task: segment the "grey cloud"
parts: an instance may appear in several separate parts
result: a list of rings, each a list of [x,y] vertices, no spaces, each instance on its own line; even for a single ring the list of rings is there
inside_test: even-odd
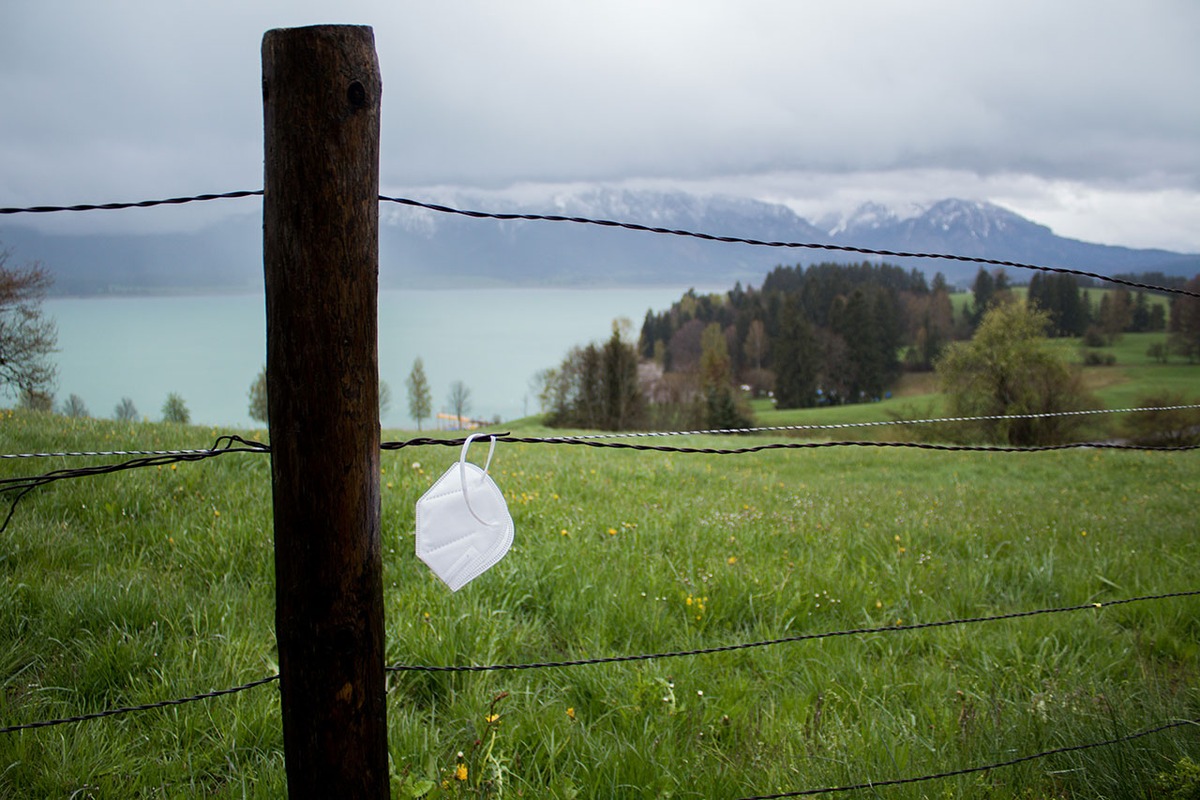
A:
[[[522,0],[501,4],[479,1],[448,4],[349,2],[335,16],[374,27],[384,79],[382,180],[392,186],[446,184],[497,187],[532,181],[703,181],[735,176],[803,172],[839,175],[888,174],[1032,175],[1043,181],[1168,186],[1200,193],[1200,90],[1200,5],[1188,0],[1031,2],[1022,0],[802,3],[768,0],[749,4],[703,0],[647,3],[620,0],[591,4]],[[260,41],[269,28],[331,21],[327,4],[312,2],[169,4],[148,1],[97,5],[81,1],[21,4],[6,14],[0,47],[0,203],[47,202],[253,187],[261,181]]]

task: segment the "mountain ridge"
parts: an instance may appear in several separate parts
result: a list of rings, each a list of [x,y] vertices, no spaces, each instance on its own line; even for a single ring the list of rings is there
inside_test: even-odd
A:
[[[468,190],[431,192],[423,201],[496,213],[527,213],[582,217],[774,242],[801,242],[897,251],[939,253],[1078,269],[1109,274],[1156,271],[1189,277],[1200,271],[1200,255],[1095,244],[1058,236],[1049,228],[990,202],[953,199],[899,209],[868,202],[848,214],[825,216],[815,225],[782,204],[742,197],[667,191],[586,187],[549,194],[539,203]],[[700,239],[561,222],[477,219],[384,202],[380,216],[380,285],[385,288],[447,288],[459,286],[719,285],[760,284],[768,271],[781,264],[863,261],[863,254],[804,248],[778,248],[707,242]],[[13,264],[38,259],[56,276],[55,294],[69,295],[252,291],[261,290],[261,218],[257,214],[236,216],[190,233],[55,235],[10,223],[0,226],[0,243],[13,252]],[[943,272],[951,284],[968,286],[980,265],[936,259],[885,259],[927,273]],[[1018,283],[1026,279],[1021,270],[1010,270],[1010,277]]]

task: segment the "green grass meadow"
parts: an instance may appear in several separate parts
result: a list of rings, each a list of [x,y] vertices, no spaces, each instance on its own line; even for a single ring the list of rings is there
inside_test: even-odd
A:
[[[388,719],[394,797],[739,798],[937,774],[1125,735],[1172,721],[1200,718],[1200,597],[1173,598],[991,622],[905,631],[903,626],[1200,589],[1200,461],[1196,454],[1085,450],[1015,454],[848,448],[714,455],[606,450],[564,445],[501,443],[490,467],[516,522],[516,544],[499,565],[454,594],[414,556],[414,504],[458,455],[456,447],[421,447],[382,454],[387,660],[391,665],[518,664],[671,652],[862,628],[893,630],[638,662],[476,673],[389,672]],[[234,453],[211,460],[60,483],[29,494],[0,540],[0,727],[182,697],[276,674],[269,457]],[[282,797],[286,793],[277,683],[210,700],[0,736],[0,798]],[[984,772],[836,795],[902,798],[1184,798],[1199,792],[1200,730],[1190,725],[1107,747],[1065,753]],[[1,451],[207,447],[221,431],[160,424],[128,424],[2,411]],[[1110,407],[1158,385],[1200,389],[1195,366],[1152,364],[1131,335],[1114,366],[1088,371]],[[941,407],[928,382],[913,378],[894,399],[873,405],[795,412],[759,410],[761,425],[827,423],[921,415]],[[0,460],[2,477],[30,475],[104,459]],[[779,440],[766,437],[670,439],[660,443],[726,447]],[[517,435],[561,434],[516,422]],[[849,430],[827,438],[868,438]]]

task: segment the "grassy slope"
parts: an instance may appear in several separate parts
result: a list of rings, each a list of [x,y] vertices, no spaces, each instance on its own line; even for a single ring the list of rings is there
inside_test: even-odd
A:
[[[498,566],[452,595],[413,556],[413,503],[457,455],[437,447],[383,455],[388,661],[414,664],[529,662],[710,647],[805,633],[993,614],[1197,588],[1196,510],[1200,468],[1195,455],[1100,452],[994,455],[862,450],[780,451],[735,457],[606,451],[558,446],[500,446],[491,471],[508,498],[518,534],[514,549]],[[434,780],[433,795],[465,796],[502,766],[505,797],[734,797],[939,772],[1132,731],[1170,719],[1200,717],[1200,602],[1193,597],[971,626],[831,639],[699,657],[516,672],[393,674],[389,686],[389,745],[399,781]],[[234,454],[217,460],[78,481],[37,491],[22,504],[0,544],[0,726],[180,696],[264,677],[275,672],[268,459]],[[276,688],[271,686],[188,706],[0,736],[0,796],[279,797],[284,786]],[[1137,796],[1185,753],[1200,759],[1200,736],[1185,730],[997,771],[889,790],[888,797]],[[0,438],[3,452],[107,447],[205,447],[214,432],[172,426],[84,421],[2,412]],[[3,475],[30,474],[69,464],[1,461]],[[450,779],[461,750],[469,768],[467,782]],[[486,721],[493,698],[504,691],[498,723]]]

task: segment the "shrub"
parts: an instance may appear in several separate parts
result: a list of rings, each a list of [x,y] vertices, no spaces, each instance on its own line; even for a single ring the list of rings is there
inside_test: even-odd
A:
[[[1200,409],[1180,409],[1167,411],[1146,411],[1129,414],[1123,422],[1122,431],[1131,442],[1138,444],[1173,446],[1190,445],[1200,443]],[[1166,408],[1190,404],[1181,393],[1163,393],[1146,396],[1139,399],[1137,408]]]
[[[1114,354],[1090,351],[1084,354],[1084,366],[1112,366],[1116,364],[1116,358]]]
[[[1078,370],[1072,368],[1060,353],[1051,348],[1045,335],[1050,320],[1044,312],[1015,303],[997,305],[987,312],[973,338],[950,346],[935,367],[947,398],[947,409],[951,416],[976,416],[1042,414],[1094,408],[1099,404],[1084,388]],[[1080,417],[1047,417],[1049,418],[990,420],[969,424],[967,436],[1019,446],[1043,445],[1070,441],[1081,426]]]
[[[1094,348],[1106,346],[1109,342],[1108,338],[1100,327],[1092,325],[1086,329],[1081,341],[1085,347]]]

